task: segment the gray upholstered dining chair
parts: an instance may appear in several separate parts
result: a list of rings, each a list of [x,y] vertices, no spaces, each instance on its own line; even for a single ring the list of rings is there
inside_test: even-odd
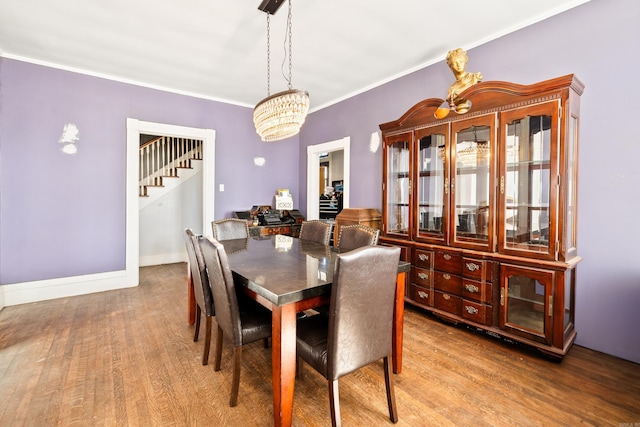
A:
[[[326,221],[314,220],[310,220],[302,222],[299,237],[300,240],[309,241],[319,243],[328,246],[330,243],[332,228],[332,224]]]
[[[202,364],[207,366],[210,348],[212,323],[212,318],[215,314],[213,298],[206,271],[206,269],[199,244],[199,240],[203,237],[194,234],[190,228],[185,228],[184,235],[190,272],[196,303],[196,312],[194,338],[194,342],[198,342],[202,313],[204,312],[206,318],[205,341],[202,359]]]
[[[271,312],[254,301],[248,298],[243,298],[236,295],[236,289],[228,257],[223,245],[214,239],[204,238],[200,240],[200,244],[213,296],[218,327],[216,341],[214,371],[220,371],[223,338],[227,337],[233,344],[233,373],[230,402],[230,406],[237,406],[243,346],[256,341],[268,339],[271,335],[272,329]]]
[[[246,220],[235,218],[228,218],[220,220],[212,221],[212,226],[213,236],[215,240],[220,241],[227,240],[248,238],[249,236],[248,224]]]
[[[376,229],[360,224],[356,224],[352,225],[345,225],[341,226],[337,245],[341,253],[345,252],[364,246],[373,246],[377,244],[380,231]]]
[[[392,352],[392,338],[396,275],[400,256],[400,247],[368,246],[338,255],[331,292],[330,307],[327,315],[311,316],[298,321],[297,330],[297,367],[298,377],[302,378],[304,360],[328,380],[330,407],[333,427],[341,425],[340,417],[338,379],[365,366],[383,359],[388,408],[391,421],[395,423],[398,419],[390,360]]]

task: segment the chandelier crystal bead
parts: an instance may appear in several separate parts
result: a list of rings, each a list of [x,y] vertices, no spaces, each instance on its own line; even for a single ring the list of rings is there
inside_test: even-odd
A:
[[[295,89],[292,89],[269,96],[258,103],[254,109],[253,119],[256,131],[260,136],[263,141],[268,142],[280,140],[296,135],[299,131],[306,118],[309,107],[309,96],[307,92]]]

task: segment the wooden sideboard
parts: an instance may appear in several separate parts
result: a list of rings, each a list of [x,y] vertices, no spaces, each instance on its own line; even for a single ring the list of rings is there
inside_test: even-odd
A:
[[[251,237],[255,237],[275,235],[279,234],[286,235],[294,237],[299,237],[300,230],[301,226],[300,224],[286,224],[281,225],[254,226],[249,226],[249,232]]]

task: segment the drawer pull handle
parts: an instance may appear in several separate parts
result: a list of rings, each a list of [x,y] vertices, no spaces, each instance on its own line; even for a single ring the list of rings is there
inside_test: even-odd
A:
[[[418,253],[418,256],[419,260],[424,261],[428,261],[429,258],[428,255],[420,253],[419,255]]]
[[[450,274],[446,273],[445,274],[444,272],[443,277],[446,280],[450,280],[451,278]]]
[[[443,258],[448,261],[451,259],[451,255],[447,254],[445,254],[444,253]]]
[[[423,280],[427,280],[429,276],[428,275],[428,274],[420,272],[419,274],[418,272],[418,277]]]
[[[423,291],[418,291],[418,296],[422,299],[428,299],[428,293],[427,293]]]
[[[477,286],[469,284],[465,284],[465,288],[468,292],[473,293],[479,293],[479,289]]]
[[[478,314],[479,310],[476,308],[472,306],[466,306],[464,307],[467,312],[468,313],[473,315]]]
[[[448,300],[450,300],[451,296],[450,298],[450,295],[446,294],[443,294],[443,299]]]
[[[466,267],[469,271],[473,272],[479,270],[480,268],[481,267],[477,264],[469,262],[470,263],[466,263]]]

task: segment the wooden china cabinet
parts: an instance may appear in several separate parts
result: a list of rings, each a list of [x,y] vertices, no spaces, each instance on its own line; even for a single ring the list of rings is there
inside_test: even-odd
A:
[[[574,326],[576,275],[577,265],[581,259],[577,254],[577,169],[579,102],[584,86],[573,74],[530,85],[493,81],[478,83],[459,95],[470,102],[471,109],[462,115],[452,111],[440,120],[433,115],[444,100],[433,98],[419,102],[397,120],[379,125],[383,136],[383,203],[381,243],[402,246],[404,259],[411,262],[412,269],[405,297],[406,302],[422,307],[444,320],[466,324],[493,336],[530,345],[555,358],[563,358],[576,337]]]

